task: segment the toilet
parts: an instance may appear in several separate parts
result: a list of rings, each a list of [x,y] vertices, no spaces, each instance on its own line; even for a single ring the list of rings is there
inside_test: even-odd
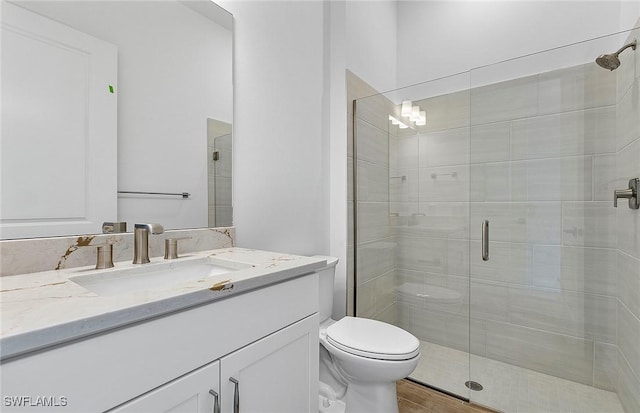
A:
[[[319,412],[328,413],[398,413],[396,381],[406,377],[416,368],[420,355],[419,340],[407,331],[387,323],[365,318],[345,317],[337,321],[331,319],[333,300],[335,269],[338,259],[331,257],[321,257],[327,259],[327,267],[318,271],[320,282],[320,326],[319,330],[320,350],[320,381]]]

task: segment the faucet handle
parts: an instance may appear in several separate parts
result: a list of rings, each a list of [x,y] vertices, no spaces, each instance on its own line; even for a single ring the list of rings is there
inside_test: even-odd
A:
[[[181,240],[190,239],[193,237],[181,237],[177,238],[169,238],[165,239],[165,247],[164,260],[170,260],[179,258],[178,253],[178,241]]]
[[[113,244],[109,242],[105,242],[107,243],[86,245],[86,247],[97,247],[96,265],[94,269],[103,269],[110,268],[114,267],[113,258]]]
[[[105,243],[107,244],[97,245],[97,254],[96,269],[101,269],[110,268],[114,267],[113,258],[113,244],[109,243]]]
[[[136,223],[134,226],[135,229],[146,229],[149,233],[154,234],[161,234],[165,231],[162,225],[158,223]]]
[[[125,222],[103,222],[102,226],[102,230],[103,234],[118,233],[126,233],[127,231],[127,223]]]

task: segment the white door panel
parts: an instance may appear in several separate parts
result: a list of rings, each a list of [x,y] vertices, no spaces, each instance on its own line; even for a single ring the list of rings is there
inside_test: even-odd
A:
[[[117,48],[113,45],[21,8],[2,1],[2,111],[0,140],[1,164],[0,230],[2,239],[92,233],[100,232],[102,222],[117,219],[117,97]]]

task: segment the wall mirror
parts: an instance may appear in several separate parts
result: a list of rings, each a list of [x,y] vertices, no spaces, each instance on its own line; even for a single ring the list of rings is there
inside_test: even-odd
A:
[[[2,113],[0,139],[0,238],[11,239],[101,233],[103,222],[125,221],[130,232],[135,222],[159,222],[167,229],[193,228],[232,225],[231,186],[231,147],[233,108],[232,64],[233,22],[232,15],[209,0],[71,1],[2,1],[1,68]]]

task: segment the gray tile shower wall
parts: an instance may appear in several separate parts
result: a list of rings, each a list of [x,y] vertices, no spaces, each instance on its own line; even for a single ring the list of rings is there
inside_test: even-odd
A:
[[[387,112],[393,105],[381,97],[368,100],[365,104],[358,107],[358,113],[362,115],[356,122],[358,137],[356,144],[358,175],[356,191],[358,206],[357,241],[357,255],[356,262],[358,270],[357,287],[357,315],[365,317],[380,318],[380,315],[395,304],[394,288],[395,284],[396,250],[397,243],[393,230],[389,207],[389,179],[390,175],[389,156],[389,140],[385,122],[378,121],[379,116],[368,116],[380,112],[380,107]]]
[[[640,217],[639,211],[626,208],[626,202],[616,210],[617,261],[617,329],[617,382],[617,391],[625,411],[629,413],[640,411],[640,395],[638,391],[640,387]],[[629,179],[640,176],[640,49],[634,52],[620,55],[621,65],[618,70],[616,116],[616,135],[615,144],[616,168],[615,183],[618,188],[626,188],[626,183]],[[635,38],[640,40],[640,29],[636,29],[630,35],[628,40]],[[640,28],[640,19],[635,25]]]
[[[380,93],[347,69],[346,73],[347,93],[347,166],[348,170],[347,185],[348,197],[347,201],[348,217],[347,270],[347,315],[355,315],[356,290],[358,298],[359,315],[376,311],[376,291],[380,291],[378,305],[387,305],[385,312],[387,318],[394,317],[394,303],[386,304],[393,296],[389,281],[388,271],[377,269],[374,263],[389,260],[393,263],[395,258],[393,252],[384,246],[394,242],[389,238],[388,209],[386,205],[389,200],[387,179],[388,175],[388,146],[385,129],[386,119],[380,119],[380,113],[388,113],[386,103],[382,100],[375,101],[371,106],[358,108],[359,117],[368,121],[355,124],[371,136],[371,144],[355,149],[363,151],[358,153],[358,173],[363,175],[359,182],[358,193],[366,204],[358,219],[369,220],[370,225],[359,224],[358,242],[362,242],[367,247],[362,254],[367,258],[358,255],[358,265],[365,266],[356,289],[354,270],[355,265],[354,212],[354,188],[353,184],[354,150],[354,130],[353,100]],[[381,274],[388,276],[379,280]],[[395,264],[391,264],[391,269],[395,268]]]

